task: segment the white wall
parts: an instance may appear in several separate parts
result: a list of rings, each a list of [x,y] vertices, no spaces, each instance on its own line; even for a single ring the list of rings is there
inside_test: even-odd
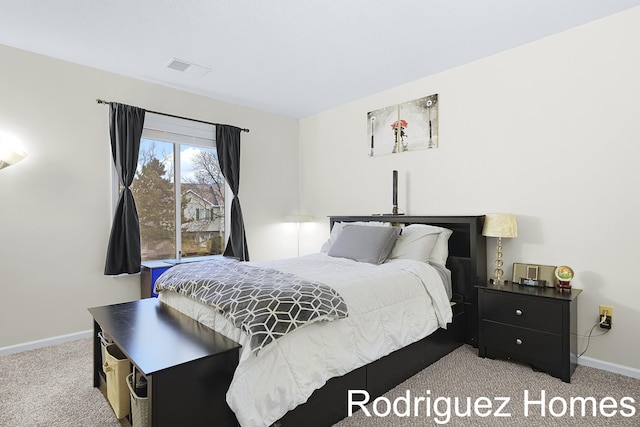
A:
[[[584,290],[579,299],[579,334],[587,334],[597,318],[599,304],[614,305],[613,328],[607,335],[592,340],[586,356],[640,370],[640,341],[637,327],[640,323],[640,290],[634,268],[640,254],[638,159],[640,155],[640,50],[640,7],[554,36],[303,119],[300,123],[302,186],[301,207],[319,219],[316,231],[306,233],[309,241],[302,252],[314,252],[328,235],[326,216],[391,212],[391,170],[399,170],[399,205],[410,215],[482,214],[492,212],[510,212],[518,214],[519,236],[504,243],[506,272],[509,277],[513,261],[554,265],[567,264],[577,273],[573,285]],[[366,112],[433,94],[439,94],[440,149],[368,158]],[[495,239],[489,239],[489,272],[492,268]],[[584,338],[578,339],[581,352],[587,344]]]
[[[23,162],[0,171],[0,348],[91,329],[92,323],[86,308],[139,298],[139,275],[107,277],[102,274],[111,222],[110,153],[108,130],[108,106],[95,104],[96,98],[136,105],[147,109],[250,128],[251,132],[242,134],[240,197],[245,217],[251,258],[257,260],[295,255],[296,245],[294,238],[282,239],[282,217],[298,207],[298,124],[296,120],[233,105],[188,93],[112,74],[0,45],[2,64],[0,83],[0,132],[9,132],[18,137],[29,155]]]

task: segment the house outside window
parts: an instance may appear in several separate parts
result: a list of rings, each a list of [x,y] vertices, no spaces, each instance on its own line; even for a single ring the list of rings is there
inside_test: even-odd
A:
[[[215,192],[207,185],[188,183],[182,183],[182,190],[182,252],[184,256],[221,254],[224,250],[224,240],[220,238],[224,237],[224,201],[220,202]]]
[[[131,187],[134,196],[140,224],[141,240],[141,255],[143,261],[214,255],[223,253],[225,241],[225,195],[228,188],[219,167],[215,145],[215,127],[208,124],[147,113],[141,141],[137,171]]]

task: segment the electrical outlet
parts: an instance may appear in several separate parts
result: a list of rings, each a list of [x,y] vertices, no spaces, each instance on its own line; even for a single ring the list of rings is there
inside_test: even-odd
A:
[[[599,305],[599,323],[601,328],[607,329],[611,329],[612,323],[613,306],[607,306]],[[604,316],[604,321],[602,320]]]
[[[601,316],[605,315],[610,316],[612,317],[613,313],[613,308],[612,306],[608,306],[600,305],[599,308],[599,315]]]

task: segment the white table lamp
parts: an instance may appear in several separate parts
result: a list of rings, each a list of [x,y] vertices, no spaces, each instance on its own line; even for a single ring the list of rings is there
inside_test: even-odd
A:
[[[489,237],[497,237],[498,239],[497,244],[495,266],[492,279],[494,284],[504,284],[505,282],[503,278],[504,272],[502,269],[503,264],[502,257],[502,238],[512,238],[517,237],[517,226],[516,217],[514,214],[502,213],[486,214],[482,235]]]

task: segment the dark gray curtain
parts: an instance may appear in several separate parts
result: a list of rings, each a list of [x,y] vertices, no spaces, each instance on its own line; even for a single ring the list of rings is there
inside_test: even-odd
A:
[[[238,196],[239,186],[240,162],[240,137],[241,129],[233,126],[225,125],[216,125],[216,145],[220,167],[224,176],[234,195],[231,206],[230,232],[224,252],[224,256],[232,257],[244,261],[249,261],[249,256],[242,212]]]
[[[104,275],[130,274],[140,272],[141,262],[140,232],[138,215],[130,186],[133,180],[137,166],[141,135],[143,130],[145,110],[124,104],[110,103],[110,132],[112,155],[115,167],[117,171],[121,187],[117,208],[114,217],[107,252]]]

